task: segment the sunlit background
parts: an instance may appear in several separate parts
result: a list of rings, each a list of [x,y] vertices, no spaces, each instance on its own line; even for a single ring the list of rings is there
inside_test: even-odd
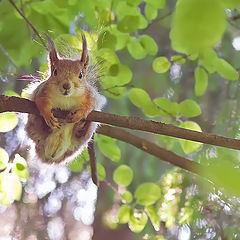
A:
[[[45,239],[56,240],[114,240],[133,240],[137,239],[154,240],[181,240],[240,239],[240,199],[236,197],[230,197],[211,185],[206,184],[206,180],[193,174],[184,171],[117,140],[117,145],[121,151],[120,159],[109,159],[97,148],[97,161],[105,167],[107,177],[100,184],[99,189],[94,185],[86,163],[82,172],[72,172],[68,166],[51,166],[41,163],[33,153],[24,129],[25,114],[20,114],[18,126],[12,131],[0,134],[0,146],[5,149],[12,160],[18,154],[27,160],[27,167],[29,171],[29,178],[25,181],[21,181],[24,187],[22,196],[20,201],[15,201],[13,196],[9,207],[0,204],[0,240],[22,239],[27,240],[41,240]],[[145,89],[152,99],[159,97],[165,97],[174,102],[180,102],[188,98],[194,99],[199,103],[202,112],[200,116],[193,118],[201,127],[203,131],[240,139],[240,104],[239,83],[235,81],[227,81],[217,74],[209,74],[208,89],[203,96],[195,97],[194,92],[194,70],[196,63],[190,61],[185,66],[176,62],[172,62],[169,72],[161,74],[152,71],[152,62],[154,57],[149,55],[145,58],[140,60],[134,60],[126,48],[117,53],[121,63],[126,64],[133,72],[132,82],[125,86],[127,90],[136,87]],[[160,219],[158,223],[148,223],[141,234],[133,233],[126,224],[118,224],[118,212],[122,202],[120,195],[126,191],[125,187],[117,185],[113,180],[113,173],[119,164],[128,164],[133,171],[134,175],[133,181],[127,190],[133,193],[139,184],[146,182],[155,182],[161,186],[162,199],[156,206]],[[39,58],[28,59],[29,66],[19,68],[9,60],[7,51],[3,46],[7,45],[7,38],[3,41],[0,37],[0,53],[2,58],[7,58],[9,62],[5,70],[0,67],[0,77],[1,95],[7,90],[13,90],[19,94],[26,85],[26,81],[16,80],[27,74],[38,75],[37,71],[46,61],[47,53],[39,43]],[[176,1],[167,1],[165,9],[159,10],[159,18],[153,20],[146,29],[139,30],[141,34],[149,34],[157,43],[159,50],[158,55],[169,58],[177,53],[172,50],[169,35],[172,17]],[[216,47],[219,55],[228,61],[239,71],[240,63],[240,21],[229,21],[227,31],[221,42]],[[238,167],[240,154],[236,151],[203,144],[198,151],[187,155],[188,158],[204,165],[214,162],[217,158],[231,160]],[[110,113],[133,116],[146,117],[141,110],[132,104],[124,93],[120,99],[109,98],[105,111]],[[185,155],[178,141],[170,137],[138,133],[142,136],[184,157]],[[75,25],[85,30],[90,30],[84,15],[80,10],[66,28],[68,33],[75,34]],[[162,117],[158,117],[154,119],[176,124],[188,118],[174,119]],[[238,10],[227,10],[228,19],[240,14]],[[138,7],[139,12],[144,12],[145,2]],[[137,211],[133,214],[140,218],[142,213]],[[0,1],[0,9],[4,5],[8,1]],[[14,49],[15,52],[21,53],[21,49]],[[110,93],[102,91],[106,96]],[[0,19],[0,34],[2,23]],[[29,37],[25,40],[30,41]]]

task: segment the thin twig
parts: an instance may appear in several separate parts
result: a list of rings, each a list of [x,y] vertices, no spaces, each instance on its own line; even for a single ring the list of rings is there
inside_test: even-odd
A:
[[[37,30],[31,22],[26,18],[24,14],[17,6],[14,2],[13,0],[9,0],[9,1],[18,12],[23,18],[28,25],[32,28],[33,32],[37,35],[40,40],[42,44],[45,48],[47,51],[48,49],[43,39]]]
[[[88,144],[88,151],[90,160],[91,174],[92,180],[96,186],[99,186],[98,174],[97,169],[97,163],[95,154],[94,139],[94,134],[92,138],[92,139]]]
[[[0,44],[0,49],[2,53],[6,56],[8,60],[16,69],[19,73],[23,73],[23,70],[17,66],[14,62],[14,61],[3,46]]]

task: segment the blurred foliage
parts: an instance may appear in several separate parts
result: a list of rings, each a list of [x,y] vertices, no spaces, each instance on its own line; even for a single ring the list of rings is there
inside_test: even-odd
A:
[[[87,1],[67,0],[24,0],[15,2],[41,34],[48,33],[53,37],[60,52],[68,58],[72,53],[81,51],[81,29],[85,32],[89,48],[91,49],[91,62],[99,66],[101,91],[108,99],[108,112],[126,115],[134,114],[146,118],[173,124],[180,127],[197,131],[207,131],[239,139],[240,98],[238,86],[240,57],[236,50],[240,50],[239,43],[235,47],[233,43],[239,34],[240,24],[240,0],[180,0],[176,1],[154,0],[91,0]],[[203,174],[215,183],[210,185],[206,181],[177,168],[172,169],[150,156],[142,155],[131,148],[109,137],[96,135],[99,162],[97,167],[100,180],[108,183],[115,191],[116,198],[112,201],[113,209],[117,204],[118,211],[104,212],[105,224],[113,230],[120,224],[127,224],[132,232],[141,233],[136,238],[156,240],[167,239],[176,239],[182,231],[189,234],[188,239],[239,239],[240,232],[239,217],[239,153],[235,150],[205,146],[200,143],[165,136],[149,137],[154,141],[181,156],[185,156],[206,166],[208,170]],[[18,95],[15,91],[20,94],[25,82],[19,87],[19,81],[14,80],[24,74],[40,69],[40,76],[46,79],[48,69],[46,53],[39,40],[30,27],[7,0],[1,0],[0,5],[0,75],[2,88],[6,95]],[[17,153],[10,157],[3,145],[0,149],[0,194],[1,204],[9,206],[16,200],[21,200],[22,185],[28,178],[27,162]],[[15,113],[2,113],[0,117],[0,131],[5,134],[16,128],[18,119]],[[81,172],[89,163],[89,154],[85,151],[68,165],[72,172]]]

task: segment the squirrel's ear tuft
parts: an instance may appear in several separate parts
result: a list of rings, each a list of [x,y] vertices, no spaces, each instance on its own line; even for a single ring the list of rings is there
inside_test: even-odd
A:
[[[58,55],[55,44],[54,43],[52,39],[46,34],[45,35],[48,41],[49,47],[49,60],[51,71],[52,72],[55,67],[56,63],[58,60]]]
[[[82,37],[82,52],[81,61],[84,65],[86,68],[89,62],[89,58],[88,54],[87,43],[86,38],[84,33],[83,32],[81,33]]]

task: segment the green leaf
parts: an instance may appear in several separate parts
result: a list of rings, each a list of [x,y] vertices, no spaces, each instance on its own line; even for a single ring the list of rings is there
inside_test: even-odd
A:
[[[215,62],[219,59],[217,54],[214,50],[210,48],[211,49],[208,49],[204,50],[200,56],[199,57],[199,65],[202,65],[209,73],[213,73],[216,72]]]
[[[129,39],[129,35],[130,34],[121,32],[117,29],[117,25],[113,24],[111,26],[111,32],[115,37],[116,35],[116,40],[117,40],[115,48],[116,51],[125,48]]]
[[[135,105],[140,108],[145,108],[150,104],[152,103],[151,99],[146,91],[142,89],[138,88],[133,88],[128,92],[128,96],[131,102]]]
[[[121,156],[120,148],[116,145],[115,140],[115,139],[106,136],[102,136],[101,134],[101,136],[97,141],[98,146],[101,152],[107,157],[114,161],[118,162],[120,160]]]
[[[185,57],[181,56],[179,56],[175,55],[177,56],[172,56],[171,59],[171,61],[175,62],[179,64],[185,64],[186,60]]]
[[[3,93],[5,94],[3,95],[10,96],[20,97],[21,96],[14,91],[12,90],[7,90]]]
[[[128,44],[127,45],[128,50],[130,54],[133,58],[138,60],[141,59],[145,58],[146,54],[146,51],[137,39],[131,37],[129,40]]]
[[[5,113],[1,113],[0,116],[0,132],[8,132],[12,130],[16,127],[18,123],[18,119],[16,114],[11,112],[7,112]]]
[[[98,13],[98,20],[101,25],[105,26],[106,25],[110,25],[113,21],[114,23],[115,17],[115,16],[112,10],[111,12],[110,9],[105,9],[103,10],[102,11]]]
[[[100,181],[103,181],[105,179],[106,175],[106,171],[104,167],[101,163],[97,163],[97,167],[98,177]]]
[[[133,198],[132,193],[128,191],[125,191],[122,195],[121,193],[121,197],[128,203],[131,203]]]
[[[188,117],[195,117],[201,115],[201,110],[199,106],[194,100],[189,99],[182,101],[180,104],[180,112],[183,116]]]
[[[169,100],[170,99],[164,98],[156,98],[155,100],[154,98],[154,103],[162,110],[165,115],[163,113],[163,116],[167,116],[171,115],[175,117],[177,117],[179,113],[179,105],[178,103],[174,103]]]
[[[200,67],[196,67],[195,70],[194,74],[195,76],[195,92],[196,96],[202,96],[205,92],[207,88],[208,84],[208,75],[204,69]]]
[[[117,39],[115,35],[114,35],[109,31],[104,31],[99,35],[98,46],[99,50],[101,48],[108,48],[114,50],[115,50],[116,42],[117,44]]]
[[[116,7],[116,11],[118,19],[122,19],[126,16],[139,16],[140,14],[140,13],[137,7],[130,6],[126,1],[119,1]]]
[[[150,97],[146,91],[142,89],[138,88],[133,88],[129,91],[128,96],[129,98],[132,103],[143,110],[144,114],[152,116],[156,116],[159,115],[159,111],[157,108],[157,107],[152,101]]]
[[[105,90],[104,88],[104,90],[105,96],[109,98],[117,99],[121,99],[124,95],[125,94],[127,89],[125,88],[127,87],[113,87],[115,88],[107,89]]]
[[[81,154],[76,157],[73,161],[68,164],[68,166],[72,172],[80,172],[84,169],[83,168],[84,163],[89,161],[89,154],[87,148],[86,148]]]
[[[130,218],[128,222],[128,225],[131,231],[138,233],[142,231],[147,223],[148,219],[148,218],[145,212],[143,211],[132,210],[130,214]]]
[[[153,7],[163,9],[161,8],[165,8],[166,2],[166,0],[144,0],[145,2],[152,5]]]
[[[240,1],[238,0],[221,0],[224,6],[224,8],[233,10],[238,7],[240,7]]]
[[[226,61],[223,59],[218,58],[214,63],[214,67],[215,66],[218,73],[223,77],[229,80],[238,80],[239,76],[238,72]]]
[[[117,79],[116,78],[116,83],[119,87],[119,85],[124,85],[129,83],[130,81],[131,83],[132,77],[132,72],[127,65],[120,64],[119,66],[118,64],[118,73],[116,77]]]
[[[108,48],[103,48],[99,49],[96,53],[96,56],[99,60],[100,62],[103,61],[103,67],[105,67],[107,69],[114,64],[119,64],[119,60],[117,55],[116,55],[114,51]]]
[[[145,206],[151,205],[153,204],[160,199],[161,195],[161,190],[159,186],[154,183],[150,183],[150,182],[148,183],[144,183],[142,184],[136,189],[135,194],[135,198],[136,198],[138,203]]]
[[[121,20],[120,20],[117,26],[117,29],[121,32],[126,33],[130,33],[135,32],[138,28],[139,23],[140,19],[139,16],[126,16]]]
[[[222,159],[219,161],[217,161],[211,164],[205,169],[204,176],[205,176],[213,182],[216,186],[221,188],[221,192],[223,187],[225,191],[224,193],[230,194],[230,196],[234,195],[239,197],[240,195],[239,185],[240,177],[240,173],[239,168],[238,168],[234,165],[236,164],[231,162],[231,159]]]
[[[140,43],[149,54],[154,56],[155,55],[158,53],[158,47],[154,39],[152,38],[148,35],[141,35],[141,38],[140,36],[139,41]]]
[[[29,172],[27,168],[27,163],[25,159],[18,154],[15,154],[15,156],[13,162],[14,166],[13,166],[11,171],[17,175],[20,179],[24,180],[28,179],[29,175]]]
[[[128,5],[129,4],[131,6],[137,6],[143,1],[141,0],[128,0],[126,1]]]
[[[39,69],[40,75],[42,79],[46,79],[48,75],[49,70],[49,66],[48,63],[45,63],[41,65]]]
[[[191,153],[195,152],[201,147],[202,143],[192,141],[183,139],[181,139],[179,140],[182,148],[185,154],[193,154]],[[178,127],[181,127],[187,129],[193,130],[195,131],[202,132],[201,127],[195,122],[191,121],[187,121],[183,123]]]
[[[128,222],[130,218],[130,210],[131,208],[127,205],[123,204],[119,209],[118,214],[118,219],[119,223],[123,224],[128,223]]]
[[[167,72],[170,68],[171,64],[166,57],[158,57],[154,59],[152,66],[154,71],[158,73],[163,73]]]
[[[152,103],[154,102],[149,102],[146,106],[145,105],[143,109],[142,109],[144,114],[150,116],[157,116],[161,115],[161,113],[157,107],[156,104]]]
[[[133,172],[131,168],[129,166],[125,165],[120,165],[114,172],[113,177],[114,181],[119,184],[125,186],[127,186],[131,184],[133,177]]]
[[[79,38],[70,34],[62,34],[58,36],[54,41],[56,46],[62,48],[63,44],[68,44],[68,46],[75,49],[82,50],[82,43],[81,38]]]
[[[176,8],[172,24],[173,26],[170,33],[170,37],[172,44],[172,48],[177,51],[188,54],[197,53],[202,51],[207,48],[211,48],[217,44],[221,38],[225,30],[226,25],[225,12],[223,6],[219,0],[193,0],[179,0],[176,5]]]
[[[155,230],[155,231],[159,231],[160,229],[160,220],[158,216],[156,211],[153,206],[148,206],[147,205],[146,210],[148,214],[152,224]]]
[[[7,164],[9,160],[9,156],[5,149],[4,149],[0,147],[0,170],[2,170],[6,168],[7,166]]]
[[[146,3],[145,8],[145,15],[148,20],[153,20],[157,18],[158,14],[158,9],[153,6],[150,4]]]

